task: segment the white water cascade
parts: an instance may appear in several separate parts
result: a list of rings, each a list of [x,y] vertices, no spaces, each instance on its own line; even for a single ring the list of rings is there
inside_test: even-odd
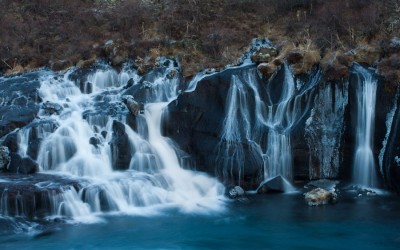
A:
[[[311,106],[311,99],[309,95],[312,89],[320,80],[319,71],[312,75],[307,83],[296,83],[288,65],[284,64],[282,69],[284,76],[278,91],[278,97],[276,97],[276,86],[272,86],[273,76],[264,88],[258,81],[256,69],[240,71],[239,75],[232,75],[226,103],[226,116],[223,125],[217,163],[222,170],[222,176],[232,176],[240,181],[246,166],[245,157],[246,153],[243,144],[249,145],[250,160],[257,161],[261,158],[264,174],[264,182],[280,175],[287,180],[292,180],[292,161],[293,161],[290,137],[293,128],[305,117]]]
[[[370,71],[359,65],[355,65],[355,73],[358,78],[356,92],[357,90],[357,116],[356,131],[355,135],[356,139],[355,144],[355,151],[353,169],[353,183],[366,187],[377,187],[377,179],[375,167],[375,162],[372,150],[373,146],[374,127],[375,119],[376,92],[377,86],[377,80]]]
[[[140,77],[133,71],[119,73],[111,69],[95,72],[87,77],[86,86],[91,86],[89,93],[82,93],[77,85],[69,76],[73,70],[60,77],[51,72],[42,76],[40,92],[44,102],[55,103],[64,109],[58,114],[41,114],[40,119],[46,125],[35,127],[35,133],[42,140],[37,159],[41,172],[65,176],[77,179],[82,187],[78,190],[72,188],[50,193],[52,216],[66,216],[82,221],[104,212],[111,212],[143,215],[159,212],[166,208],[175,208],[188,213],[205,213],[222,210],[224,187],[215,179],[204,174],[182,169],[174,149],[168,139],[161,136],[161,121],[164,108],[177,96],[179,80],[175,78],[171,79],[164,74],[148,85],[154,85],[151,94],[157,102],[145,104],[143,114],[137,114],[137,132],[126,124],[126,115],[117,114],[112,110],[123,109],[122,98],[123,87],[130,78],[134,78],[137,84]],[[128,141],[126,147],[122,149],[131,157],[125,171],[117,171],[112,168],[116,155],[112,147],[116,126]],[[26,155],[31,128],[20,130],[21,144],[20,155]],[[52,122],[55,126],[48,126]]]

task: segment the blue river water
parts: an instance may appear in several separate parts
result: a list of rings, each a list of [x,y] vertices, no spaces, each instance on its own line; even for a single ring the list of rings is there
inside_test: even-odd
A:
[[[250,196],[245,200],[228,201],[225,211],[210,215],[183,214],[173,210],[166,211],[161,215],[143,216],[113,215],[102,216],[102,221],[90,224],[78,223],[53,222],[28,229],[17,231],[5,222],[1,221],[0,242],[0,249],[38,249],[42,250],[53,249],[59,250],[64,249],[300,249],[400,249],[400,197],[392,195],[367,196],[345,195],[336,204],[317,207],[309,207],[304,203],[303,196],[299,193],[288,195],[279,194]]]

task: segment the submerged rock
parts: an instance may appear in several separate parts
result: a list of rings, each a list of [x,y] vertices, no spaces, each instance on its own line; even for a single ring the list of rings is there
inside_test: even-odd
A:
[[[309,206],[316,206],[330,204],[336,203],[337,198],[337,194],[336,193],[332,191],[328,191],[322,188],[316,188],[304,194],[305,201],[306,201]]]

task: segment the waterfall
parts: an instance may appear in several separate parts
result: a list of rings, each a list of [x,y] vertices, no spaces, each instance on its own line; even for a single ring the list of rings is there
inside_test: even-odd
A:
[[[215,179],[204,174],[182,169],[179,163],[180,161],[170,140],[161,135],[161,122],[164,109],[178,94],[179,78],[167,76],[168,68],[164,74],[157,73],[153,82],[146,82],[144,89],[151,89],[149,96],[150,103],[144,104],[144,110],[134,118],[138,127],[134,130],[128,123],[127,116],[128,112],[122,101],[122,92],[128,80],[134,78],[137,85],[140,78],[134,71],[117,71],[103,67],[87,76],[86,81],[78,83],[70,79],[74,69],[62,75],[56,75],[52,72],[47,72],[40,77],[41,85],[39,92],[44,103],[49,103],[58,107],[57,112],[51,113],[41,110],[37,121],[19,131],[20,143],[19,154],[23,156],[30,155],[29,149],[35,139],[38,143],[37,161],[42,173],[60,176],[67,176],[78,181],[82,185],[78,188],[63,187],[43,193],[48,196],[50,216],[65,216],[80,221],[88,221],[87,219],[104,212],[122,212],[142,215],[168,208],[176,208],[184,212],[206,213],[223,209],[224,186]],[[2,193],[1,212],[7,211],[7,193]]]
[[[356,99],[357,103],[356,111],[357,117],[356,121],[355,142],[355,151],[353,167],[353,183],[367,187],[377,187],[377,180],[375,166],[375,162],[372,149],[373,145],[375,114],[377,80],[370,71],[356,64],[355,69],[355,73],[357,77],[356,95],[357,95]]]
[[[267,105],[268,111],[266,120],[268,129],[267,151],[264,156],[266,160],[264,175],[266,180],[279,175],[289,180],[293,179],[293,169],[292,165],[293,159],[292,153],[291,138],[290,138],[292,130],[303,119],[310,109],[312,104],[311,100],[314,86],[319,83],[321,76],[319,70],[311,73],[310,78],[307,82],[296,82],[288,65],[284,63],[284,76],[278,100],[273,101],[272,90],[268,91],[269,100]],[[270,82],[269,88],[272,88]]]
[[[217,165],[220,170],[220,175],[225,179],[233,178],[236,182],[240,184],[246,170],[246,164],[253,160],[253,165],[262,166],[260,172],[264,173],[263,180],[268,180],[277,176],[281,176],[289,180],[293,179],[292,166],[293,157],[290,138],[292,130],[305,116],[310,109],[312,102],[310,97],[313,87],[321,80],[319,71],[312,73],[310,79],[304,83],[297,82],[297,90],[295,80],[288,65],[284,64],[281,70],[283,76],[282,81],[278,81],[273,77],[267,81],[264,87],[262,81],[256,77],[257,73],[256,69],[247,69],[231,76],[229,88],[225,106],[225,116],[218,151]]]

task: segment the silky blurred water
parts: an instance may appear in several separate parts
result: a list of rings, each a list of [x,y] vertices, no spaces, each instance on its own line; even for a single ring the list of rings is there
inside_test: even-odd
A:
[[[284,195],[282,194],[250,196],[247,200],[229,202],[226,212],[203,215],[182,214],[174,210],[167,210],[162,214],[145,217],[113,215],[103,216],[101,222],[90,224],[70,224],[63,222],[52,222],[45,225],[33,225],[31,229],[26,229],[16,232],[7,227],[5,222],[1,223],[0,249],[139,249],[400,249],[400,204],[399,197],[390,195],[369,197],[365,196],[360,197],[350,194],[344,196],[337,204],[318,207],[308,207],[304,202],[301,194]]]

